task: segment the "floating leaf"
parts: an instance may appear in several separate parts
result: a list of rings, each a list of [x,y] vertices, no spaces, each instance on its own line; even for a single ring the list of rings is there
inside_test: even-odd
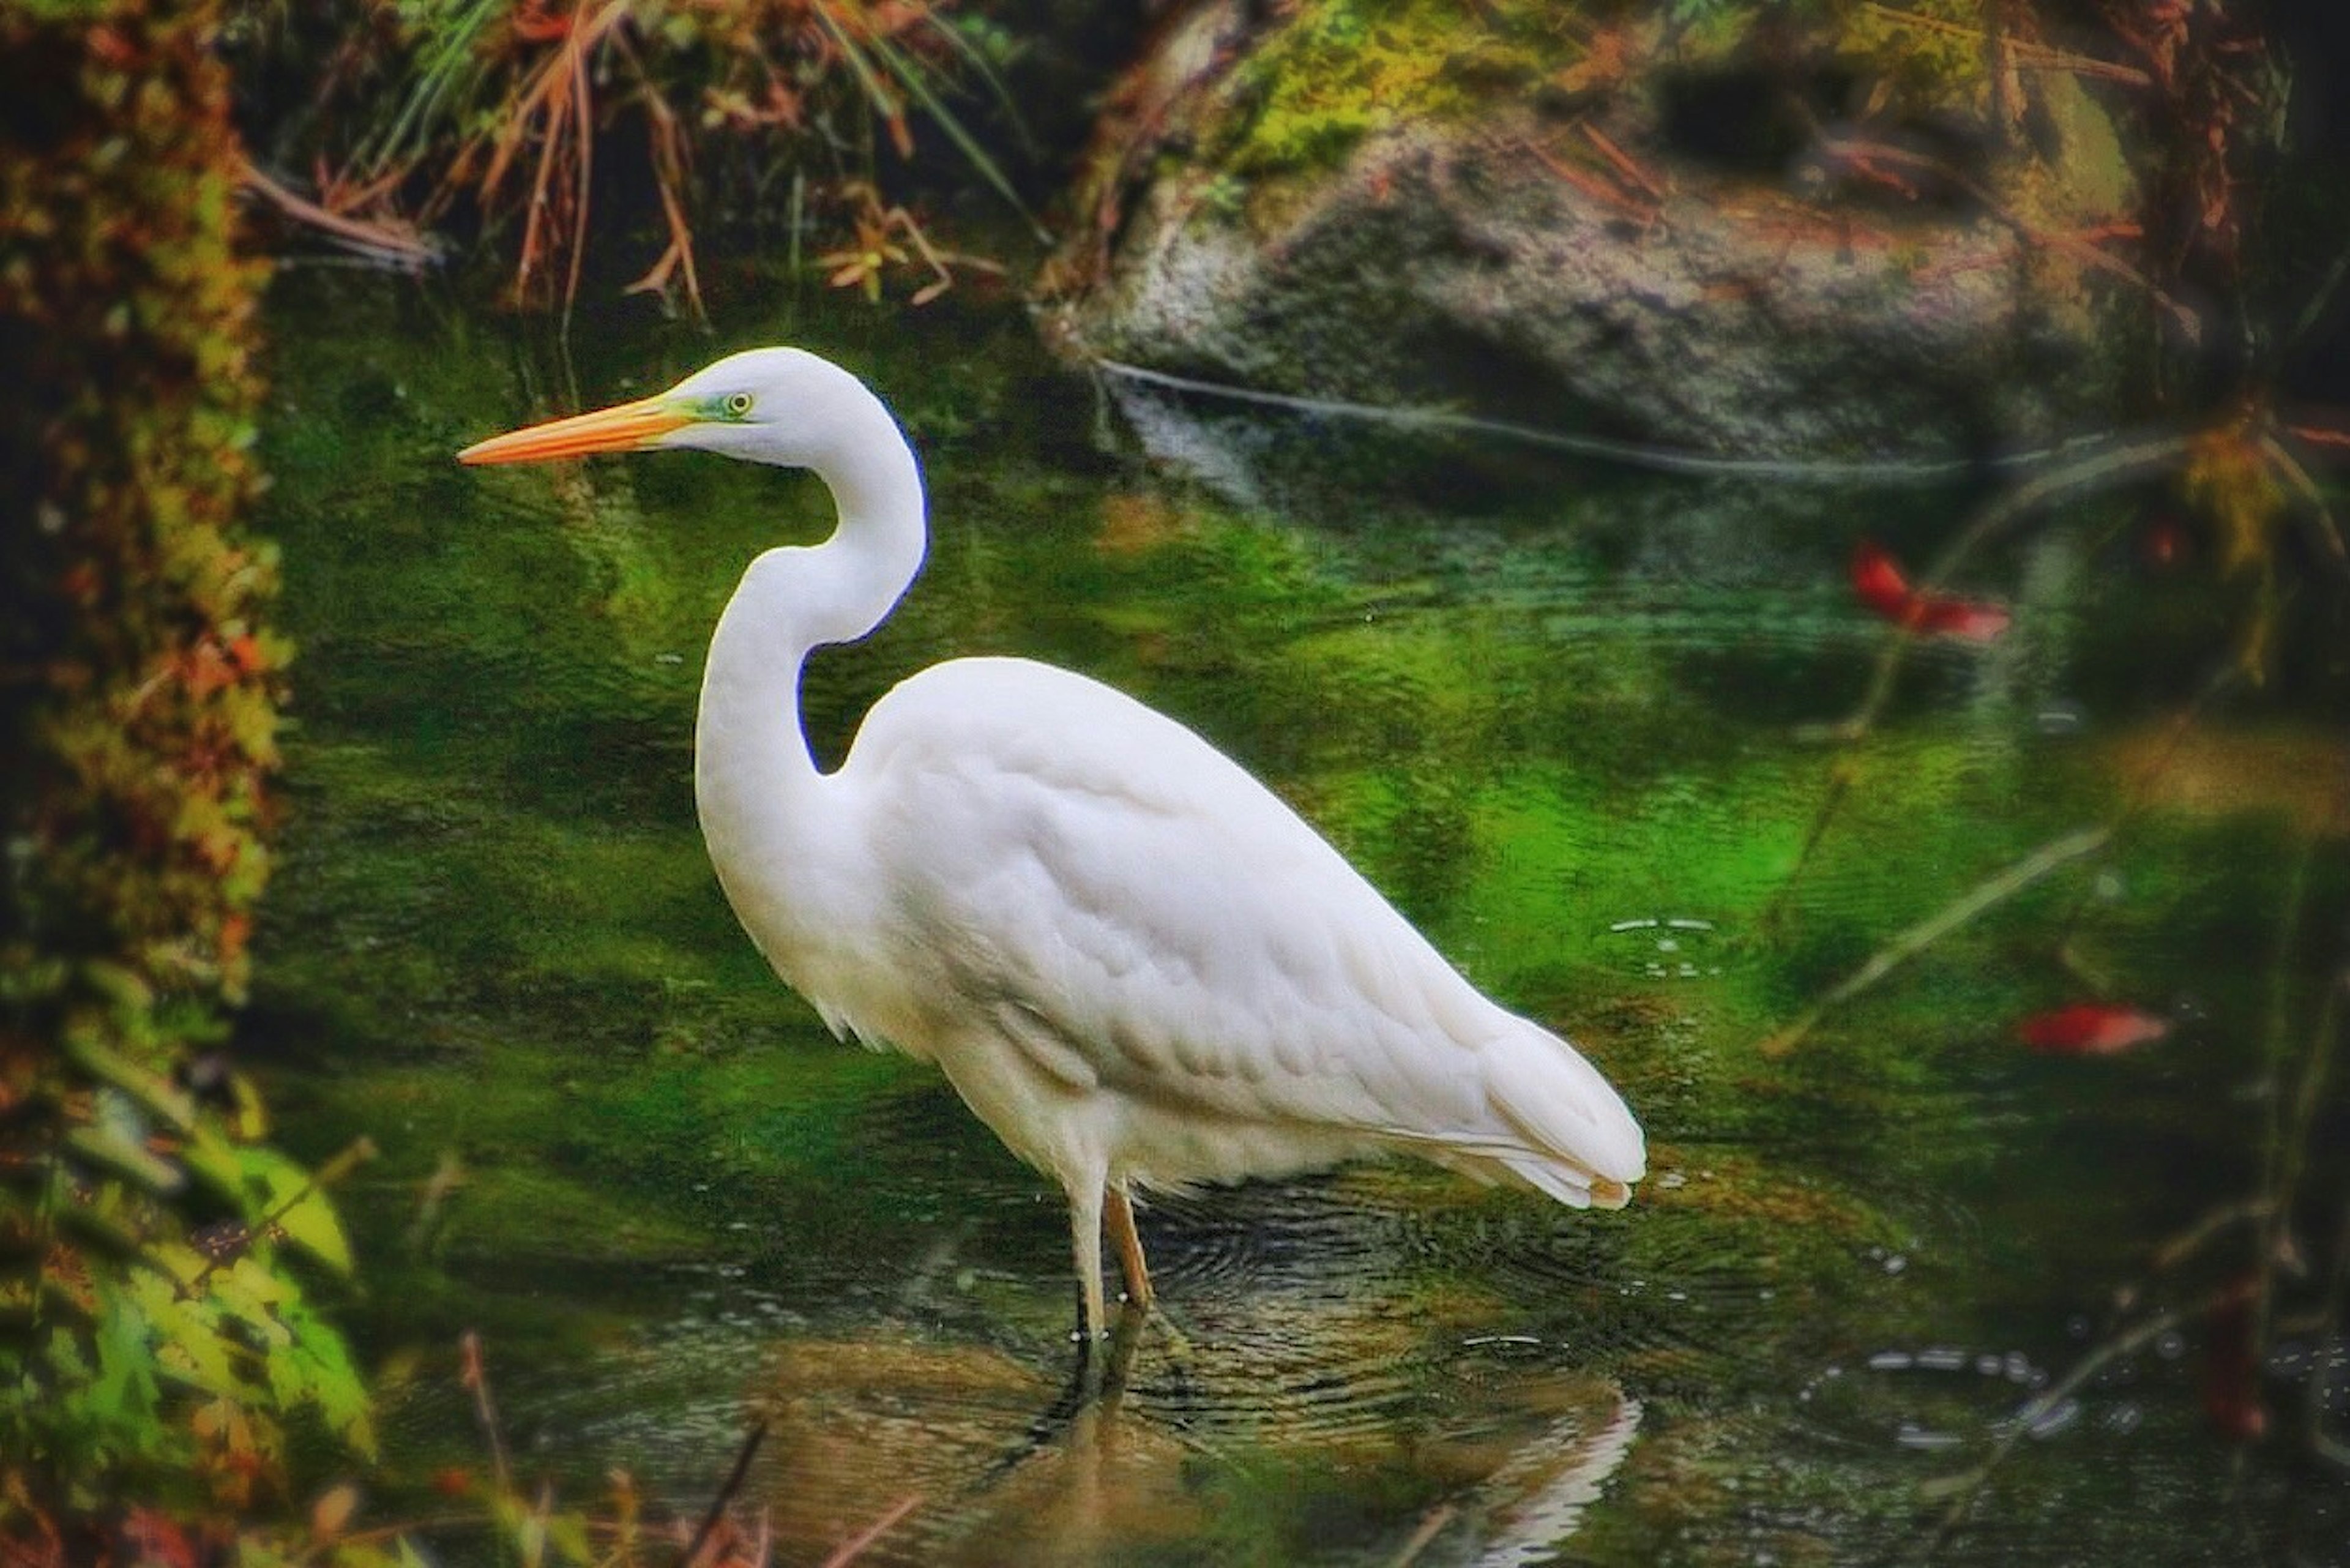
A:
[[[1949,637],[1969,641],[1988,642],[2000,637],[2012,623],[2010,613],[2000,606],[1914,590],[1892,556],[1865,537],[1856,544],[1849,570],[1851,585],[1856,597],[1876,614],[1922,634]]]
[[[1850,580],[1855,592],[1866,606],[1887,618],[1898,619],[1905,615],[1911,601],[1911,590],[1899,567],[1886,551],[1865,538],[1856,544],[1850,567]]]
[[[2072,1055],[2116,1054],[2166,1036],[2171,1027],[2167,1020],[2127,1005],[2084,1002],[2027,1018],[2017,1026],[2018,1036],[2032,1049],[2042,1054]]]
[[[2007,609],[1995,605],[1933,597],[1921,597],[1914,602],[1910,624],[1922,632],[1987,643],[2003,634],[2012,620]]]

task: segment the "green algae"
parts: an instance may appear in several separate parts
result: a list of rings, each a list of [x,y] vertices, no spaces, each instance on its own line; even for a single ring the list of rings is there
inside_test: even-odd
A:
[[[1293,8],[1243,64],[1232,90],[1246,109],[1232,151],[1220,161],[1231,172],[1249,175],[1329,166],[1367,137],[1425,120],[1466,118],[1498,90],[1523,91],[1583,54],[1571,8],[1517,2],[1467,7],[1437,0],[1316,0]]]
[[[1900,1542],[1955,1464],[1900,1448],[1904,1420],[1976,1442],[2022,1396],[1868,1369],[1870,1355],[1947,1345],[2056,1368],[2081,1348],[2064,1326],[2142,1268],[2147,1246],[2251,1179],[2259,1112],[2236,1087],[2272,999],[2268,953],[2309,808],[2288,789],[2154,793],[2121,844],[1939,941],[1775,1061],[1758,1044],[1908,926],[2050,838],[2110,815],[2138,745],[2039,735],[2030,680],[1991,681],[1971,652],[1928,648],[1878,733],[1844,749],[1794,739],[1797,722],[1846,711],[1879,635],[1842,590],[1844,514],[1756,524],[1741,571],[1642,572],[1641,539],[1604,490],[1481,524],[1365,517],[1343,533],[1250,516],[1100,462],[1011,391],[1031,372],[935,367],[1003,349],[984,325],[945,326],[880,352],[821,317],[740,329],[833,344],[895,389],[933,478],[937,542],[924,578],[885,631],[811,668],[810,729],[831,756],[890,680],[956,651],[1024,651],[1099,674],[1194,723],[1301,805],[1489,992],[1578,1039],[1649,1126],[1652,1175],[1624,1214],[1586,1217],[1409,1166],[1356,1170],[1312,1189],[1305,1227],[1232,1297],[1215,1272],[1220,1216],[1276,1202],[1259,1189],[1187,1199],[1144,1217],[1191,1351],[1145,1343],[1127,1416],[1155,1506],[1107,1512],[1099,1561],[1390,1559],[1438,1505],[1476,1509],[1474,1444],[1527,1441],[1492,1376],[1448,1371],[1472,1352],[1610,1378],[1647,1413],[1575,1547],[1606,1561],[1837,1560]],[[821,534],[822,495],[804,482],[685,455],[581,481],[619,497],[626,549],[583,528],[552,483],[446,478],[447,452],[535,410],[512,385],[484,387],[465,330],[345,289],[291,287],[282,319],[372,322],[287,356],[271,432],[290,617],[310,653],[289,753],[293,808],[248,1048],[276,1054],[306,1137],[369,1133],[386,1153],[351,1198],[358,1250],[380,1270],[358,1317],[376,1345],[443,1344],[460,1324],[490,1324],[518,1373],[586,1382],[619,1345],[647,1378],[603,1395],[637,1432],[739,1388],[743,1364],[775,1350],[786,1371],[807,1345],[922,1345],[855,1405],[902,1474],[971,1463],[958,1418],[1016,1443],[1034,1410],[952,1368],[1010,1360],[1042,1400],[1066,1318],[1066,1237],[1050,1183],[1014,1163],[926,1069],[833,1042],[736,931],[702,860],[687,784],[697,650],[743,560],[765,543]],[[2109,1468],[2101,1439],[2052,1447],[1999,1497],[2106,1520],[2126,1474],[2174,1530],[2199,1529],[2192,1475],[2215,1463],[2189,1380],[2156,1371],[2148,1407],[2168,1448]],[[2117,995],[2191,999],[2177,1037],[2115,1061],[2043,1061],[2020,1051],[2013,1022],[2076,994],[2052,931]],[[1343,1444],[1248,1405],[1252,1388],[1310,1401],[1327,1373],[1399,1391]],[[723,1268],[775,1323],[691,1361],[685,1284]],[[648,331],[588,396],[628,396],[708,350]],[[1066,1507],[1080,1481],[1059,1459],[990,1506]],[[2092,639],[2074,649],[2086,701],[2118,688],[2122,653]],[[2331,847],[2313,862],[2311,907],[2342,908],[2350,882]],[[714,1459],[675,1435],[650,1444],[702,1483]],[[1806,857],[1838,769],[1855,781]],[[2303,1008],[2323,960],[2313,951],[2285,989]],[[2224,741],[2196,778],[2243,776]]]

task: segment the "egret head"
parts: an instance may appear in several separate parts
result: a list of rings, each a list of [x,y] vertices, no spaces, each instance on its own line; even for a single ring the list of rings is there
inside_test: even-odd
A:
[[[693,448],[783,466],[816,466],[860,431],[869,431],[879,401],[852,374],[813,354],[785,347],[741,351],[696,372],[662,393],[626,404],[528,427],[476,443],[457,454],[468,464],[536,462],[599,453]]]

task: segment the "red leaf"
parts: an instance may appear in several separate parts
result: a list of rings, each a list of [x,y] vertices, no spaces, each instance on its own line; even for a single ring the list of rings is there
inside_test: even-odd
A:
[[[571,14],[550,14],[537,0],[525,0],[525,7],[513,17],[514,31],[519,39],[531,43],[552,43],[567,37],[573,30],[575,18]]]
[[[155,1508],[136,1505],[126,1513],[121,1525],[122,1541],[135,1551],[140,1563],[162,1565],[166,1568],[195,1568],[198,1559],[195,1549],[179,1524]]]
[[[1850,568],[1851,584],[1857,597],[1873,610],[1887,618],[1904,619],[1912,602],[1911,591],[1898,565],[1887,552],[1866,538],[1856,543]]]
[[[1978,642],[1992,641],[2007,629],[2012,620],[2009,612],[2001,606],[1935,597],[1919,596],[1913,601],[1908,622],[1920,631]]]
[[[2167,1020],[2126,1005],[2084,1002],[2028,1017],[2018,1025],[2018,1036],[2033,1051],[2050,1054],[2112,1054],[2168,1035],[2170,1026]]]
[[[260,645],[252,634],[244,632],[230,641],[226,649],[228,656],[241,672],[249,675],[262,669],[265,661]]]
[[[1876,614],[1925,634],[1953,637],[1975,642],[1990,642],[2003,633],[2012,621],[2008,611],[1998,606],[1918,592],[1910,587],[1898,563],[1883,549],[1864,537],[1856,544],[1850,567],[1850,580],[1856,595]]]
[[[473,1481],[471,1473],[463,1468],[452,1466],[440,1469],[432,1476],[432,1485],[435,1490],[443,1496],[461,1497],[465,1495],[473,1489]]]

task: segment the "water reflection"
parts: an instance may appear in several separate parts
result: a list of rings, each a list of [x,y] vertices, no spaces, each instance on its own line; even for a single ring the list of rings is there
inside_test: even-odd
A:
[[[319,1072],[322,1138],[368,1130],[387,1156],[349,1204],[383,1288],[357,1307],[378,1349],[445,1345],[482,1321],[516,1444],[579,1492],[614,1464],[683,1508],[707,1497],[758,1411],[775,1422],[744,1497],[772,1511],[781,1561],[812,1561],[916,1495],[864,1562],[1534,1562],[2226,1561],[2247,1541],[2341,1562],[2345,1489],[2310,1440],[2232,1441],[2244,1392],[2333,1436],[2350,1419],[2326,1278],[2282,1274],[2272,1352],[2246,1372],[2193,1309],[2277,1240],[2242,1211],[2167,1272],[2161,1249],[2258,1189],[2273,1110],[2299,1093],[2349,895],[2339,717],[2267,693],[2238,711],[2204,703],[2227,607],[2121,593],[2101,551],[2111,518],[2064,519],[1981,568],[2016,621],[2001,645],[1915,649],[1871,734],[1835,747],[1797,738],[1863,700],[1883,633],[1844,581],[1852,536],[1883,534],[1916,559],[1966,500],[1579,475],[1480,517],[1241,513],[1055,433],[926,416],[1004,349],[887,335],[865,358],[906,410],[939,493],[930,571],[884,633],[814,666],[807,700],[819,750],[835,756],[879,690],[951,653],[1014,649],[1096,672],[1202,729],[1298,803],[1486,987],[1575,1037],[1624,1087],[1653,1135],[1652,1177],[1622,1216],[1580,1216],[1404,1166],[1159,1200],[1141,1219],[1168,1311],[1087,1405],[1067,1406],[1068,1261],[1057,1196],[1001,1153],[932,1077],[832,1043],[767,976],[711,888],[686,787],[692,696],[706,624],[753,550],[823,527],[823,499],[786,481],[679,459],[536,485],[459,485],[443,472],[455,433],[513,422],[511,389],[482,385],[435,323],[388,314],[374,331],[287,332],[286,404],[331,410],[338,386],[399,374],[411,394],[336,431],[283,419],[269,458],[302,662],[289,826],[252,1034]],[[1935,942],[1775,1061],[1754,1048],[1888,943],[2057,836],[2117,822],[2112,843]],[[2171,1035],[2106,1059],[2035,1056],[2014,1023],[2087,993],[2159,1011]],[[463,1393],[421,1377],[391,1420],[395,1441],[461,1451],[476,1438]],[[2345,1112],[2333,1088],[2314,1096],[2308,1194],[2338,1193]],[[604,346],[650,382],[710,346],[642,332]],[[2320,1258],[2334,1212],[2312,1199],[2289,1240]],[[451,1159],[465,1172],[421,1224],[417,1199]],[[2173,1336],[2108,1350],[2165,1313]],[[343,296],[279,308],[353,317]]]

